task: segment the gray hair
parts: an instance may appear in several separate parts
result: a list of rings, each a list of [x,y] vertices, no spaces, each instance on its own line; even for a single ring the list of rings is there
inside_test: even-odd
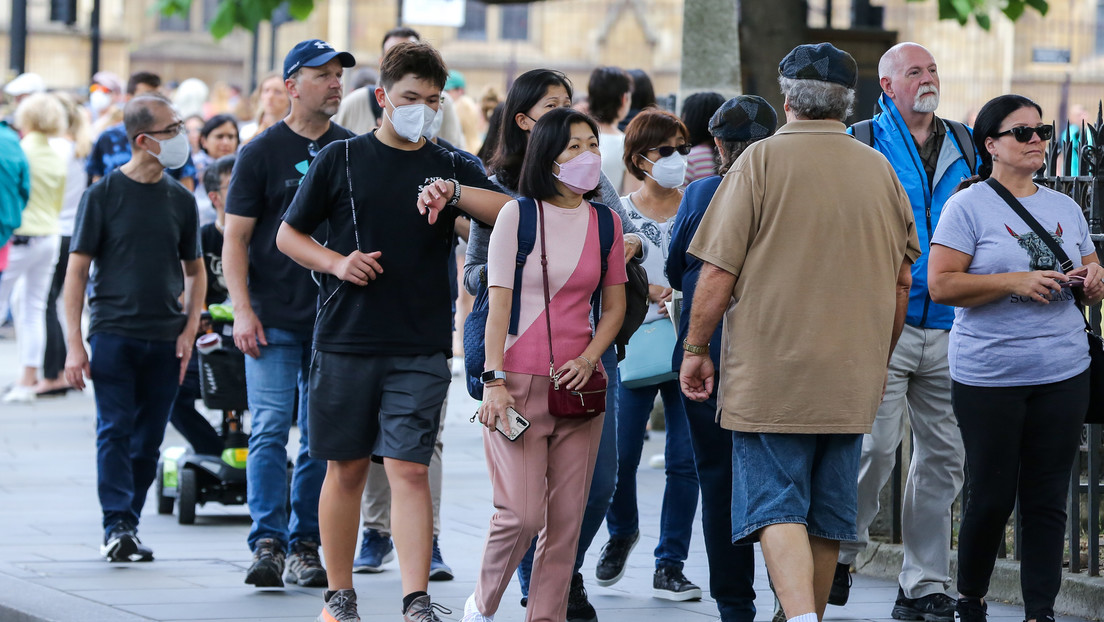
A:
[[[828,119],[843,121],[851,115],[855,98],[855,90],[839,84],[810,79],[793,79],[779,76],[781,91],[794,115],[800,118],[813,120]]]

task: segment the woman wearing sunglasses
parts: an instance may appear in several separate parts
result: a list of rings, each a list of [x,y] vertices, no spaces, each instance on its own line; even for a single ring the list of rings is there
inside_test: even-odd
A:
[[[617,435],[618,472],[616,489],[606,517],[610,538],[597,564],[596,575],[599,585],[608,586],[622,579],[629,554],[640,537],[636,479],[646,427],[657,393],[662,397],[666,425],[665,454],[666,486],[661,510],[659,543],[655,550],[656,565],[653,580],[653,597],[679,601],[701,599],[702,590],[684,577],[682,569],[688,553],[699,490],[687,418],[677,377],[670,365],[676,338],[665,305],[673,293],[665,273],[672,224],[679,208],[690,147],[688,129],[676,115],[659,109],[647,109],[638,114],[626,127],[624,164],[629,174],[643,182],[641,188],[621,198],[625,211],[640,230],[650,251],[643,264],[648,276],[651,308],[629,345],[626,358],[620,365],[624,375],[626,368],[641,368],[656,358],[666,363],[667,374],[646,378],[622,375],[620,379],[630,384],[617,383],[618,422]],[[655,331],[668,331],[670,349],[660,350],[655,343],[641,340],[661,334]]]
[[[605,375],[600,358],[612,342],[624,318],[626,270],[622,259],[620,223],[614,214],[614,237],[603,277],[597,211],[586,199],[595,195],[601,173],[597,126],[589,116],[569,108],[558,108],[547,113],[533,127],[520,173],[519,192],[535,201],[539,225],[531,257],[522,270],[518,334],[507,335],[513,303],[520,209],[517,200],[505,204],[491,234],[487,274],[490,304],[486,330],[486,369],[493,378],[484,381],[484,400],[478,412],[495,504],[475,592],[466,601],[462,622],[491,622],[514,570],[539,532],[525,618],[529,622],[561,622],[567,618],[568,594],[573,578],[577,545],[603,426],[603,414],[592,418],[560,418],[549,413],[550,357],[554,360],[558,382],[576,391],[595,374]],[[529,427],[513,442],[495,429],[501,421],[517,425],[506,409],[513,408],[529,421]],[[591,297],[600,286],[602,313],[592,333]]]
[[[1104,278],[1082,209],[1070,198],[1035,184],[1032,177],[1044,164],[1046,142],[1053,135],[1053,127],[1042,123],[1040,106],[1020,95],[1005,95],[989,101],[976,116],[973,139],[981,158],[978,175],[964,182],[960,191],[948,200],[932,239],[928,273],[932,300],[957,307],[949,344],[953,407],[962,435],[968,474],[965,508],[959,535],[957,611],[962,622],[983,622],[986,618],[985,597],[1006,524],[1018,496],[1023,538],[1020,551],[1022,592],[1027,622],[1053,621],[1062,568],[1067,491],[1089,399],[1089,359],[1084,320],[1077,303],[1092,305],[1104,298]],[[1055,254],[1028,223],[1032,218],[1063,252]],[[1021,217],[1011,205],[1020,204],[1031,218]]]

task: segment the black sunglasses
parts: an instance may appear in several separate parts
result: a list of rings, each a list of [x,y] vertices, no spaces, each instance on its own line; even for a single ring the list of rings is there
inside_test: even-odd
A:
[[[691,146],[687,144],[683,144],[676,147],[666,145],[650,149],[647,151],[658,151],[661,158],[662,157],[668,157],[677,151],[681,155],[685,156],[689,154],[691,150]]]
[[[1033,134],[1037,134],[1042,141],[1050,140],[1053,134],[1053,125],[1046,124],[1034,127],[1024,126],[1014,127],[1008,130],[995,134],[994,137],[1001,137],[1010,134],[1020,143],[1028,143],[1031,139]]]

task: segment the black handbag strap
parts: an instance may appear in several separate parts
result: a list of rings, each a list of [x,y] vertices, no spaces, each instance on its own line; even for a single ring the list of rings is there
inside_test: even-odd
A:
[[[1048,247],[1061,264],[1061,270],[1064,274],[1074,268],[1073,262],[1050,233],[1045,230],[1041,225],[1026,209],[1010,191],[996,180],[990,177],[985,181],[1033,231]],[[1075,303],[1080,311],[1085,324],[1086,332],[1093,332],[1080,301],[1075,296]]]
[[[1033,231],[1047,246],[1059,261],[1061,270],[1064,274],[1075,267],[1072,261],[1050,233],[1046,231],[1036,219],[1030,214],[1010,191],[993,178],[990,177],[985,181]]]

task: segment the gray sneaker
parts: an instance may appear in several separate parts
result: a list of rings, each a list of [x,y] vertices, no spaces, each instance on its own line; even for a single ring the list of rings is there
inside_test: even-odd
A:
[[[447,615],[451,615],[452,611],[445,607],[432,602],[430,596],[426,594],[415,599],[404,612],[403,622],[442,622],[437,612]]]
[[[292,551],[287,560],[287,573],[284,579],[290,583],[297,584],[304,587],[326,587],[328,583],[326,572],[321,563],[318,551],[319,544],[311,541],[299,541],[292,546]]]
[[[252,563],[247,572],[245,583],[259,587],[283,587],[284,583],[281,577],[284,569],[285,555],[281,545],[275,539],[265,538],[257,541]]]
[[[343,589],[332,592],[327,591],[324,597],[325,603],[323,610],[316,619],[316,622],[360,622],[361,619],[357,611],[357,600],[355,590],[351,589]]]

